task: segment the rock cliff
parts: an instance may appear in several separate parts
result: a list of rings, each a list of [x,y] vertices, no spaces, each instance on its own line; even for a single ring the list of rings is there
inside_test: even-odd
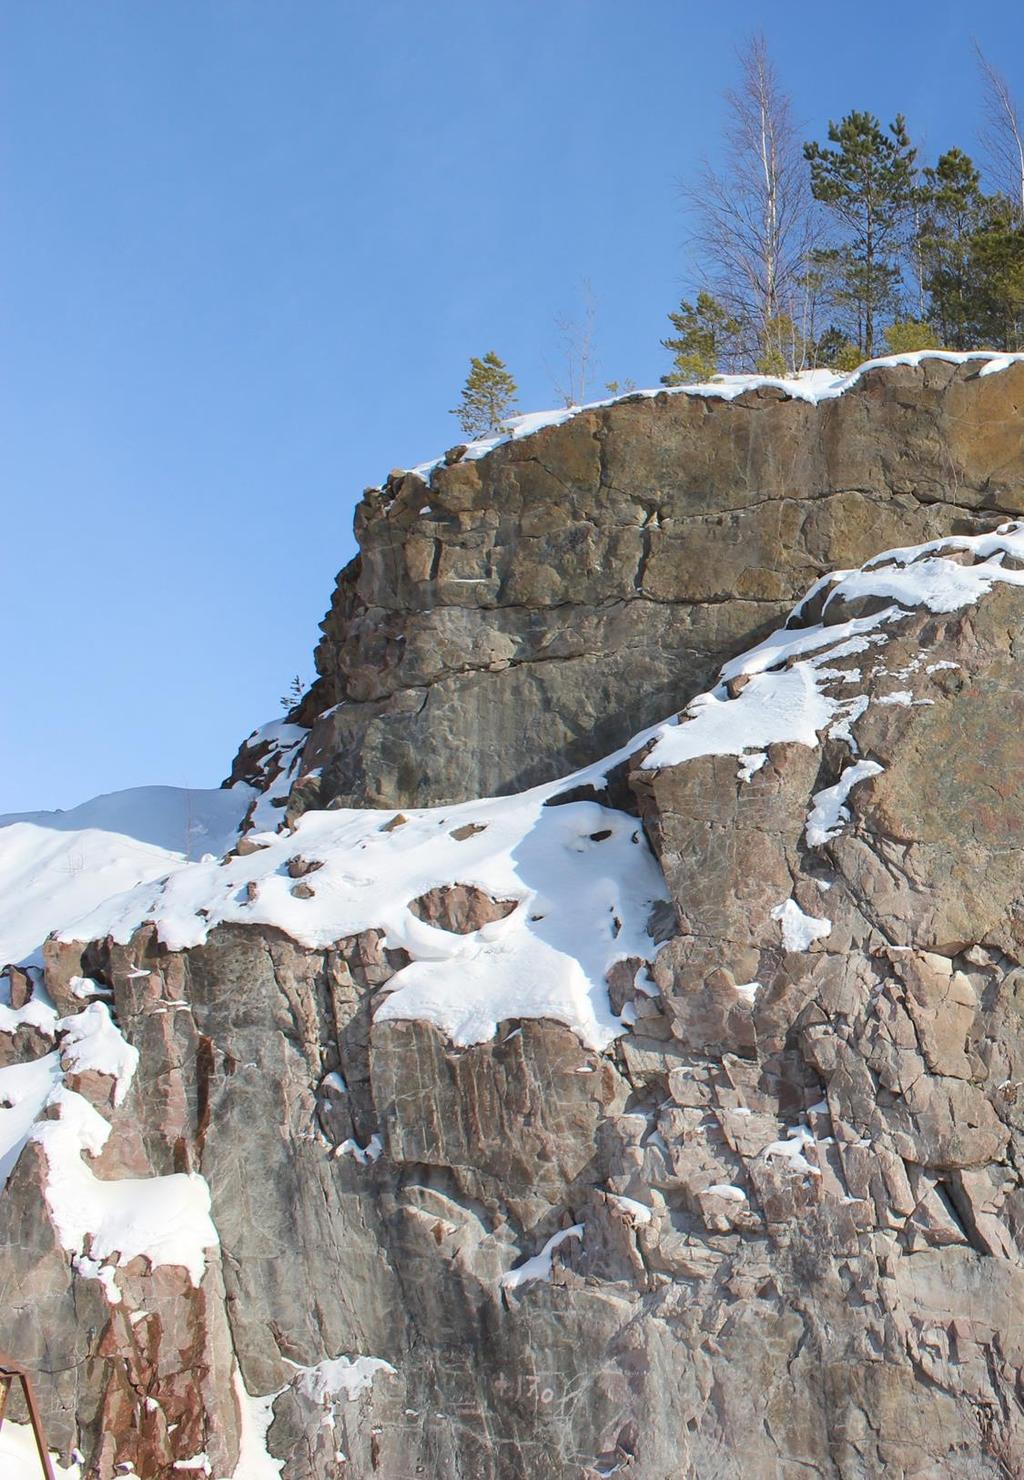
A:
[[[1024,363],[934,358],[868,369],[833,396],[761,382],[715,394],[630,398],[391,479],[359,508],[360,559],[341,576],[317,658],[321,679],[290,722],[255,733],[239,753],[232,796],[249,823],[222,856],[144,843],[132,878],[61,901],[41,953],[18,947],[0,1010],[1,1348],[35,1372],[50,1442],[74,1478],[287,1480],[793,1477],[1004,1477],[1024,1474],[1024,1029],[1024,790],[1022,786],[1024,527],[1006,520],[1024,507]],[[55,835],[41,817],[0,826],[0,871],[38,896]],[[57,856],[94,875],[112,846],[93,816]],[[24,1454],[25,1430],[6,1424],[0,1455]]]
[[[979,374],[989,360],[931,358],[868,368],[840,395],[749,379],[727,387],[731,399],[674,392],[628,397],[503,442],[481,458],[458,454],[418,473],[393,472],[382,489],[368,490],[356,512],[360,556],[341,573],[317,653],[319,680],[301,708],[302,722],[312,727],[302,770],[321,774],[307,785],[315,805],[421,805],[517,791],[592,762],[711,685],[720,663],[771,630],[818,575],[861,562],[891,546],[982,529],[1024,510],[1023,364],[1016,360],[997,374]]]

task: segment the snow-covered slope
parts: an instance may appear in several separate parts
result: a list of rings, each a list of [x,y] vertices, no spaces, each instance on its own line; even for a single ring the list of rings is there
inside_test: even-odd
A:
[[[590,801],[546,806],[565,783],[557,783],[516,796],[401,814],[368,810],[340,810],[305,814],[292,832],[249,835],[262,848],[245,856],[190,865],[158,881],[103,901],[65,929],[76,939],[110,934],[126,942],[142,919],[157,920],[161,940],[176,950],[195,946],[220,922],[273,924],[311,948],[375,927],[385,929],[388,947],[406,949],[413,962],[397,974],[378,1016],[428,1018],[459,1045],[488,1039],[500,1020],[514,1016],[549,1017],[573,1027],[588,1046],[603,1047],[623,1027],[610,1013],[604,979],[613,962],[630,956],[649,957],[653,946],[645,928],[652,906],[665,889],[638,820]],[[418,919],[408,905],[433,889],[458,884],[473,886],[496,900],[516,901],[512,913],[461,936]],[[298,856],[317,867],[297,887],[287,865]]]
[[[225,789],[191,790],[160,786],[137,788],[101,796],[65,811],[0,815],[0,965],[32,959],[47,935],[60,924],[80,916],[112,896],[145,881],[153,880],[205,855],[219,856],[230,847],[255,793],[245,785]]]
[[[102,795],[67,810],[0,814],[0,829],[20,822],[55,832],[79,832],[95,830],[126,835],[134,840],[193,860],[207,853],[222,854],[237,834],[239,820],[254,794],[246,786],[210,789],[189,789],[166,786],[146,786]]]

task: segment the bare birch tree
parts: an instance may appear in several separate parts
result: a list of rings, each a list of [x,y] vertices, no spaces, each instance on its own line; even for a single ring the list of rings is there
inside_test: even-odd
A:
[[[562,367],[553,378],[556,393],[567,407],[582,405],[586,399],[587,388],[594,370],[594,333],[596,317],[596,303],[590,280],[584,279],[581,286],[582,312],[578,318],[565,314],[557,316],[554,322],[562,342]]]
[[[1017,106],[1004,76],[988,60],[975,40],[974,47],[984,86],[985,125],[980,139],[987,158],[992,181],[1014,204],[1016,210],[1024,217],[1024,136]]]
[[[728,112],[725,160],[718,170],[705,163],[696,186],[684,192],[698,220],[693,242],[701,253],[703,283],[732,316],[750,327],[749,357],[767,369],[799,368],[803,361],[802,343],[814,327],[801,323],[801,311],[810,300],[803,282],[809,250],[813,244],[814,207],[804,158],[789,98],[781,88],[763,36],[755,35],[740,55],[741,78],[738,87],[725,95]]]

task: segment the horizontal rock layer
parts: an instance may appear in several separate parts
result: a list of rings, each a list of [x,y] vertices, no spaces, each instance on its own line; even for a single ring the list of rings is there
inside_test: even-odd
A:
[[[1020,407],[1024,393],[1024,363],[983,375],[984,361],[871,368],[842,396],[813,405],[766,385],[728,401],[677,393],[622,400],[501,445],[482,458],[439,465],[428,478],[395,472],[382,490],[368,490],[355,515],[360,557],[341,573],[316,657],[320,678],[300,708],[301,721],[312,728],[301,769],[315,775],[294,794],[293,811],[304,805],[420,805],[516,791],[596,760],[709,685],[720,663],[769,631],[815,578],[831,568],[857,565],[880,549],[988,527],[1024,508]]]

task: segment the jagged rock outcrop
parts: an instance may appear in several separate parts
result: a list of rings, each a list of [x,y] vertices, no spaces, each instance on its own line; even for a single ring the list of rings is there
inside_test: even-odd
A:
[[[199,1279],[153,1244],[127,1263],[88,1239],[75,1251],[54,1208],[67,1163],[36,1124],[0,1200],[0,1345],[34,1367],[53,1443],[81,1450],[83,1479],[179,1480],[183,1467],[220,1477],[297,1480],[529,1480],[666,1479],[989,1479],[1024,1474],[1024,1163],[1024,789],[1020,787],[1024,635],[1024,528],[894,552],[845,577],[820,579],[783,628],[760,646],[783,585],[751,615],[740,600],[734,642],[709,624],[763,557],[748,516],[709,510],[660,535],[647,560],[723,588],[697,603],[626,598],[625,610],[702,623],[693,663],[730,659],[717,686],[671,725],[639,690],[628,710],[628,650],[611,642],[604,664],[624,699],[607,735],[611,760],[526,798],[414,813],[402,788],[491,773],[469,745],[478,685],[535,720],[535,748],[586,727],[579,674],[527,703],[513,668],[438,678],[467,725],[448,739],[462,770],[425,738],[423,781],[397,781],[368,731],[360,741],[389,808],[375,815],[311,811],[284,833],[252,832],[220,862],[181,863],[46,943],[44,968],[15,975],[0,1020],[0,1063],[45,1061],[61,1089],[40,1123],[85,1124],[81,1100],[110,1126],[100,1151],[70,1158],[116,1188],[127,1176],[207,1193],[216,1243],[198,1218]],[[778,542],[784,579],[808,587],[826,567],[925,535],[994,526],[1012,505],[1023,423],[1013,401],[1021,368],[972,380],[973,370],[927,360],[922,368],[871,373],[860,390],[820,407],[639,401],[594,414],[626,477],[700,484],[795,520]],[[472,472],[491,493],[577,436],[599,442],[586,417],[497,450]],[[364,537],[395,570],[416,522],[401,523],[405,492]],[[366,661],[377,608],[355,607],[331,662]],[[246,752],[251,779],[288,780],[279,736]],[[404,612],[408,641],[463,619],[438,608]],[[339,737],[331,716],[315,725],[301,765],[311,772]],[[593,605],[591,632],[611,633],[613,599]],[[584,507],[582,485],[565,478],[566,523]],[[827,470],[847,488],[791,496]],[[508,791],[517,779],[516,711],[508,724]],[[942,493],[947,453],[963,478],[954,498]],[[84,1053],[83,1005],[105,1053]],[[397,727],[394,754],[416,755],[415,732]],[[323,765],[329,791],[344,769],[342,746]],[[509,616],[474,608],[478,635]],[[477,999],[494,980],[493,1022]]]
[[[844,394],[812,404],[767,383],[726,400],[682,393],[630,397],[505,443],[478,460],[441,461],[428,475],[394,472],[381,490],[369,489],[355,514],[360,556],[341,573],[316,658],[320,679],[301,708],[302,723],[313,726],[301,770],[313,774],[295,803],[407,806],[513,792],[595,760],[708,687],[722,662],[772,629],[813,580],[829,569],[859,564],[882,548],[991,527],[1003,515],[1022,513],[1024,362],[987,375],[985,357],[952,364],[939,358],[869,369]]]

